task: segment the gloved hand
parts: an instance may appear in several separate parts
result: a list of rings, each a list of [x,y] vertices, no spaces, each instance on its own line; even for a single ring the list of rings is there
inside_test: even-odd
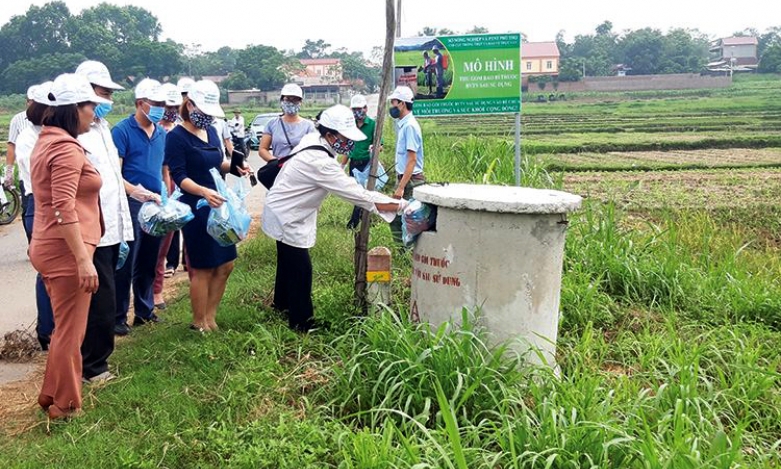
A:
[[[5,170],[5,172],[2,184],[4,187],[9,188],[13,185],[14,181],[14,169],[12,165],[6,165]]]
[[[153,201],[159,204],[161,203],[161,199],[159,195],[152,192],[143,187],[141,184],[138,184],[129,195],[132,198],[140,202],[144,202]]]
[[[397,211],[398,216],[403,214],[405,209],[409,206],[409,201],[408,201],[404,199],[399,199],[398,201],[399,207]]]

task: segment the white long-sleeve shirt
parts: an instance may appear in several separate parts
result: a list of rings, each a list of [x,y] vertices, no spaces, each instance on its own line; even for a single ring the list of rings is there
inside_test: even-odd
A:
[[[355,205],[374,213],[378,213],[375,203],[397,203],[398,201],[380,193],[368,191],[358,184],[356,180],[347,176],[335,158],[335,154],[326,141],[317,133],[311,133],[304,136],[292,153],[314,145],[321,145],[327,151],[315,150],[301,151],[285,163],[266,197],[262,221],[262,231],[273,239],[294,247],[307,249],[315,246],[317,226],[317,213],[325,197],[330,193],[338,196]]]
[[[24,128],[15,140],[15,151],[16,163],[19,169],[19,176],[24,186],[25,196],[32,194],[32,188],[30,168],[31,168],[30,159],[34,147],[37,141],[41,130],[41,126],[35,126],[31,125]]]
[[[108,123],[105,119],[101,119],[97,122],[93,122],[88,132],[78,136],[78,140],[86,150],[87,157],[100,174],[103,182],[100,192],[100,201],[105,228],[105,232],[99,243],[99,247],[113,246],[124,241],[133,241],[134,237],[131,216],[122,177],[119,154],[117,149],[113,142],[112,135]]]

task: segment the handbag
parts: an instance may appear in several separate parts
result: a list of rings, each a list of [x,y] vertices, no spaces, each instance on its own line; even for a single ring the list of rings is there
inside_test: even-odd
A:
[[[327,153],[327,150],[321,145],[314,145],[302,149],[297,152],[291,154],[280,158],[276,158],[268,162],[264,166],[257,170],[256,175],[257,180],[267,189],[271,189],[277,176],[285,163],[297,154],[307,150],[319,149]]]

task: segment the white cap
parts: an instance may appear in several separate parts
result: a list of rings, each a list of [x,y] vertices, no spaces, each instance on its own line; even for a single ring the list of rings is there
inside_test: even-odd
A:
[[[181,93],[178,87],[172,83],[166,83],[161,85],[161,89],[162,93],[166,96],[165,101],[165,106],[177,106],[181,105],[183,101]]]
[[[112,80],[108,68],[102,63],[97,61],[89,60],[81,63],[77,68],[75,73],[86,77],[91,84],[114,90],[121,90],[125,88],[116,83]]]
[[[298,97],[303,99],[303,91],[299,85],[292,83],[284,85],[281,91],[280,96],[293,96]]]
[[[366,99],[363,95],[357,94],[351,98],[350,105],[351,108],[361,108],[366,107],[368,103]]]
[[[336,131],[348,139],[355,141],[361,141],[367,138],[358,128],[355,122],[355,118],[351,109],[343,105],[335,105],[322,112],[318,123],[323,126]]]
[[[28,100],[32,100],[34,95],[35,95],[36,89],[39,85],[36,84],[29,86],[26,92],[26,97]]]
[[[50,92],[54,97],[55,101],[49,104],[53,106],[59,106],[83,103],[88,102],[109,104],[111,101],[100,97],[95,94],[92,87],[87,78],[81,75],[66,73],[58,76],[54,81]]]
[[[394,99],[405,102],[410,103],[414,102],[414,95],[411,89],[407,86],[397,86],[388,98],[389,101]]]
[[[52,81],[48,81],[36,86],[33,95],[32,100],[37,103],[49,106],[53,103],[49,100],[48,96],[51,91],[53,83]]]
[[[221,118],[225,116],[224,112],[219,103],[220,93],[219,89],[215,83],[209,80],[200,80],[193,85],[188,94],[188,98],[195,104],[198,109],[209,116]]]
[[[161,89],[161,84],[156,80],[148,78],[145,78],[138,83],[135,88],[135,99],[146,99],[157,102],[162,102],[166,100],[166,96]]]
[[[180,93],[189,93],[190,90],[195,83],[194,79],[187,77],[183,77],[178,80],[177,84],[178,90],[179,88]]]

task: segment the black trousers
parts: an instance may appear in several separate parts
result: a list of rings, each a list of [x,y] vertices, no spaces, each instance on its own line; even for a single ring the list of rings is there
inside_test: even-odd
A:
[[[312,266],[308,249],[292,247],[277,240],[277,266],[275,283],[274,302],[275,308],[281,311],[287,311],[288,319],[290,328],[299,331],[307,331],[313,326],[312,281]]]
[[[86,331],[81,349],[83,368],[83,377],[89,379],[108,370],[108,358],[114,350],[114,330],[116,306],[116,296],[115,271],[118,257],[119,245],[96,248],[93,260],[98,275],[99,287],[92,297],[88,314]]]
[[[128,197],[129,205],[134,232],[134,241],[128,243],[130,252],[123,268],[116,272],[116,306],[115,325],[126,323],[129,309],[131,288],[133,293],[134,316],[147,320],[151,318],[154,310],[153,291],[153,285],[157,270],[157,264],[162,238],[149,235],[142,231],[138,220],[138,216],[142,203]]]

